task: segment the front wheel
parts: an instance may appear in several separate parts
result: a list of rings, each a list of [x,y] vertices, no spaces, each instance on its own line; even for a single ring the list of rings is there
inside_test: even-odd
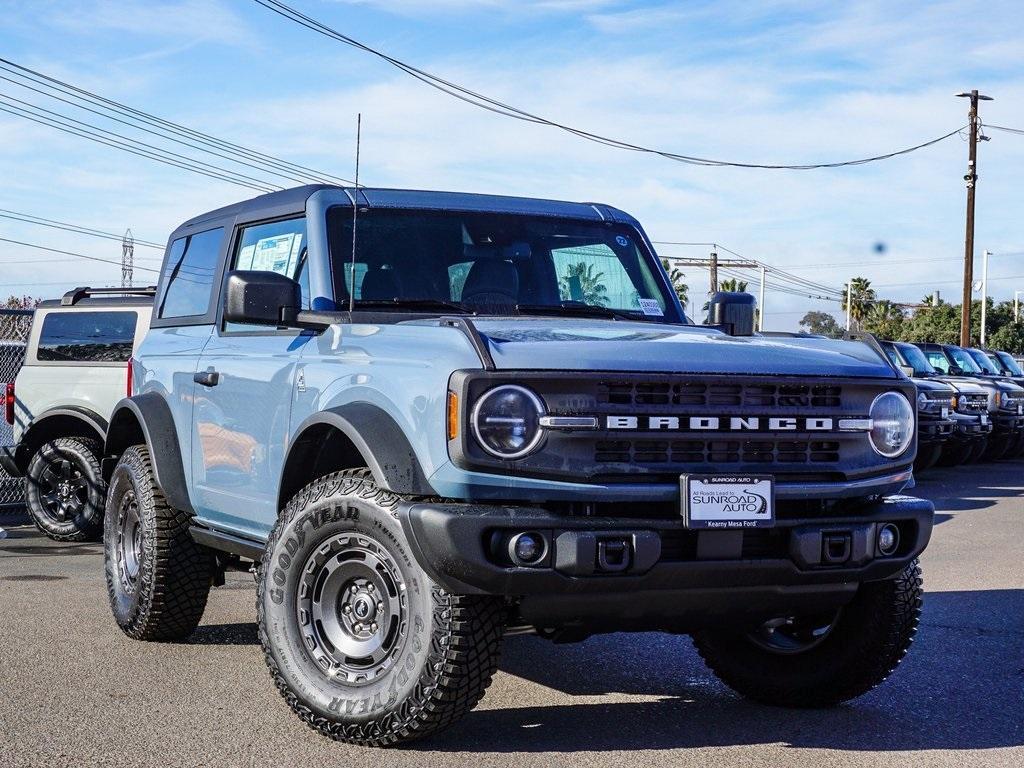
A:
[[[420,738],[450,726],[472,708],[482,696],[496,669],[503,631],[504,605],[496,598],[453,595],[432,581],[416,562],[396,516],[398,497],[377,487],[366,474],[336,473],[307,486],[287,505],[269,541],[260,568],[257,604],[260,637],[271,676],[292,709],[313,728],[336,740],[371,746],[384,746]]]
[[[715,630],[694,635],[695,646],[708,666],[722,682],[745,697],[770,705],[805,708],[833,706],[864,694],[885,680],[904,657],[916,633],[922,606],[922,579],[919,565],[916,560],[890,580],[862,584],[853,600],[837,612],[829,615],[781,617],[767,622],[751,632]]]

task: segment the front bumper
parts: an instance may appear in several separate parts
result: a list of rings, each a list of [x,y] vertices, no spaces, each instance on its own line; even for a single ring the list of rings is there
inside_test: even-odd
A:
[[[849,601],[860,582],[884,579],[900,571],[924,550],[931,535],[934,506],[926,500],[900,496],[869,503],[833,516],[788,518],[781,514],[774,528],[751,531],[690,531],[679,520],[564,516],[541,508],[450,503],[402,503],[398,515],[418,561],[438,584],[455,593],[499,595],[518,599],[521,618],[539,626],[597,623],[623,628],[661,628],[694,621],[705,625],[710,617],[814,608]],[[502,546],[513,533],[539,531],[550,545],[537,567],[521,567],[502,561]],[[876,549],[876,531],[881,522],[897,525],[901,542],[893,556],[882,556]],[[601,542],[625,543],[629,567],[607,570]],[[825,562],[830,541],[846,541],[849,555],[840,562]]]
[[[942,443],[948,440],[952,435],[956,428],[956,422],[954,419],[928,418],[920,417],[918,425],[918,441],[919,445],[933,443]]]
[[[973,441],[987,438],[992,432],[994,427],[991,420],[986,418],[986,422],[982,423],[981,418],[975,415],[959,414],[954,414],[955,427],[950,439],[957,441]]]
[[[0,467],[5,472],[12,477],[22,477],[24,474],[16,458],[18,447],[14,445],[9,445],[5,446],[0,446]]]
[[[991,419],[993,423],[993,432],[1000,435],[1015,435],[1024,432],[1024,415],[1001,411],[995,411],[991,413]]]

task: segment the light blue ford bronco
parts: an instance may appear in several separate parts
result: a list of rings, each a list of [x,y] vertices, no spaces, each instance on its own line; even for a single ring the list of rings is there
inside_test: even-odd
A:
[[[115,620],[130,637],[152,641],[186,638],[202,618],[209,590],[228,569],[258,562],[258,631],[275,685],[300,717],[331,738],[368,745],[391,745],[446,729],[476,704],[494,674],[504,633],[527,630],[564,642],[614,630],[690,633],[706,663],[727,685],[756,700],[784,706],[827,706],[858,696],[879,683],[899,664],[915,634],[922,598],[918,558],[931,534],[933,507],[899,493],[912,484],[917,414],[913,384],[869,344],[756,336],[747,294],[718,294],[711,303],[714,327],[689,322],[642,228],[631,216],[607,205],[451,193],[309,186],[259,197],[191,219],[172,233],[163,263],[150,329],[134,356],[132,392],[111,416],[102,468],[109,481],[104,533],[106,577]]]

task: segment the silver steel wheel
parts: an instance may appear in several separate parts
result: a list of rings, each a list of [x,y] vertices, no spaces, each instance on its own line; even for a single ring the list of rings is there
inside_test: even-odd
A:
[[[62,523],[73,519],[83,511],[87,502],[88,482],[81,468],[69,459],[61,458],[49,464],[42,472],[40,478],[40,499],[45,512],[52,520]]]
[[[141,566],[142,552],[142,526],[138,503],[135,494],[132,490],[127,490],[120,500],[117,519],[117,566],[123,588],[130,593],[135,591]]]
[[[325,674],[341,683],[359,685],[373,681],[393,666],[398,657],[408,630],[408,603],[406,589],[400,570],[389,552],[374,540],[362,535],[344,533],[332,536],[306,560],[298,587],[297,615],[300,631],[307,649]]]
[[[803,653],[821,644],[831,633],[838,622],[840,615],[838,611],[830,614],[802,617],[780,617],[765,622],[749,635],[749,639],[756,645],[773,653],[788,655]]]

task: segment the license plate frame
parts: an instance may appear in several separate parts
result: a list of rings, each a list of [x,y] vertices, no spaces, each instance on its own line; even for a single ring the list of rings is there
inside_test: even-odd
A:
[[[740,530],[775,527],[775,479],[773,475],[753,474],[685,474],[680,476],[680,511],[684,527],[697,530]]]

